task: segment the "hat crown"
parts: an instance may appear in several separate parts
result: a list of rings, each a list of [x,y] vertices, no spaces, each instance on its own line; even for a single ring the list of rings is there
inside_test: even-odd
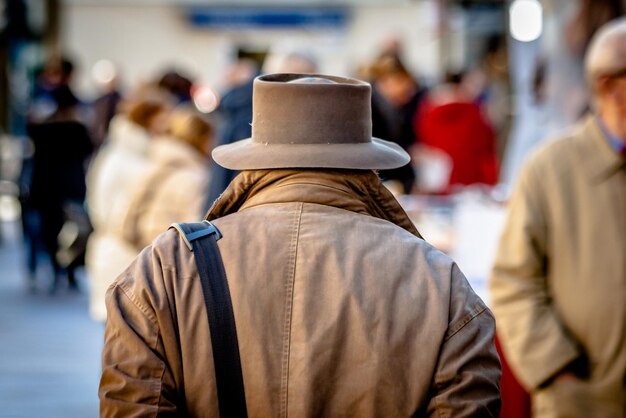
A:
[[[266,144],[350,144],[371,142],[372,125],[371,118],[371,88],[369,84],[358,80],[340,77],[313,74],[309,75],[293,74],[273,74],[257,77],[254,82],[252,134],[252,142]]]
[[[288,81],[288,83],[295,84],[337,84],[336,82],[327,78],[322,77],[318,77],[306,76],[308,77],[304,77]]]

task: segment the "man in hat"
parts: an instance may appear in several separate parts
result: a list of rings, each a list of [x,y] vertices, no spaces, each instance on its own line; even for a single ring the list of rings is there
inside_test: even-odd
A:
[[[373,170],[404,166],[410,157],[397,145],[371,137],[370,85],[343,77],[276,74],[258,77],[254,83],[252,137],[214,150],[213,159],[224,167],[241,171],[206,216],[220,232],[219,246],[232,300],[249,416],[423,416],[498,417],[500,365],[494,346],[494,319],[452,260],[423,241],[409,218]],[[217,416],[219,407],[209,325],[196,263],[183,238],[173,228],[158,237],[114,283],[107,294],[108,313],[100,390],[102,416],[176,415]]]
[[[543,146],[526,162],[510,202],[509,215],[496,258],[491,283],[493,306],[499,325],[499,338],[512,369],[531,394],[535,417],[622,418],[626,416],[626,80],[626,18],[621,18],[601,28],[590,44],[586,58],[586,74],[594,100],[594,110],[569,132]]]

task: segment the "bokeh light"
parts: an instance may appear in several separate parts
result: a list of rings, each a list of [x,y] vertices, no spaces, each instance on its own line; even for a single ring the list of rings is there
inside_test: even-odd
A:
[[[541,4],[536,0],[514,0],[509,9],[510,29],[511,36],[515,39],[522,42],[530,42],[536,40],[541,36],[543,28],[542,16],[543,12]]]
[[[193,102],[198,110],[203,113],[210,113],[214,111],[219,104],[220,100],[219,96],[211,86],[207,84],[203,84],[195,88],[192,93]]]
[[[115,66],[111,61],[103,59],[96,62],[92,68],[92,76],[95,81],[100,84],[105,84],[109,83],[115,79],[117,72]]]

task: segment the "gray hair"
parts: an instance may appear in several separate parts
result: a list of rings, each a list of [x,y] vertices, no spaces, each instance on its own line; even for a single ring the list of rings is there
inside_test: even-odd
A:
[[[277,73],[316,73],[318,70],[318,59],[314,52],[310,49],[293,44],[283,45],[273,46],[263,65],[262,72],[266,74]]]
[[[595,94],[595,86],[596,82],[600,77],[610,75],[626,69],[626,17],[622,17],[611,21],[600,28],[591,41],[585,57],[585,70],[587,81],[592,92]]]

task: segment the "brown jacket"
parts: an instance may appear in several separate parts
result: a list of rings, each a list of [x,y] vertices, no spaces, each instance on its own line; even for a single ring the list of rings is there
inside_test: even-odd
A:
[[[242,172],[208,214],[224,236],[218,241],[233,300],[249,415],[254,417],[359,416],[383,416],[494,417],[498,415],[500,366],[493,344],[494,326],[493,316],[470,287],[460,270],[449,258],[423,241],[398,204],[372,172],[361,174],[278,170]],[[218,417],[209,330],[194,258],[173,228],[156,239],[118,279],[110,289],[107,298],[108,315],[100,390],[101,416],[171,416],[178,413],[199,417]]]
[[[498,323],[498,332],[508,360],[522,382],[533,391],[533,403],[537,417],[624,417],[626,409],[626,163],[609,145],[594,117],[590,116],[566,137],[552,142],[537,152],[524,167],[510,205],[508,220],[497,255],[491,283],[492,304]],[[552,377],[576,358],[586,362],[590,373],[589,379],[551,381]]]

